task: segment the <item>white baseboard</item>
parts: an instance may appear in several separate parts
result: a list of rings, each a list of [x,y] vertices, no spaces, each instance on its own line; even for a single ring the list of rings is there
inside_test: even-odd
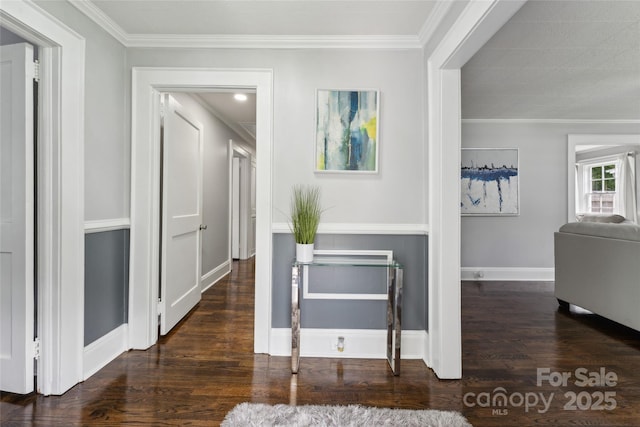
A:
[[[90,344],[84,348],[83,365],[83,380],[86,380],[128,349],[128,324],[123,324],[109,333]]]
[[[554,281],[555,268],[511,268],[489,267],[463,267],[461,270],[461,280],[480,281]]]
[[[201,292],[204,292],[220,280],[225,276],[231,271],[231,262],[232,261],[228,260],[211,270],[201,277],[200,283],[201,287]]]
[[[429,337],[428,332],[425,331],[425,337],[422,344],[422,352],[423,356],[422,359],[426,366],[430,368],[432,367],[431,356],[429,344]]]
[[[374,359],[386,359],[387,330],[337,329],[326,329],[304,328],[301,331],[301,342],[300,347],[301,357],[359,358]],[[402,330],[401,355],[402,359],[424,359],[424,351],[428,340],[426,331]],[[276,356],[291,356],[291,328],[272,328],[270,344],[271,349],[270,354]],[[338,336],[344,337],[344,352],[339,352],[336,347]]]

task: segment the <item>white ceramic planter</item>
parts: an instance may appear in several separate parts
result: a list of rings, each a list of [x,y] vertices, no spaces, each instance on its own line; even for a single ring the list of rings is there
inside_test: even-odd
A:
[[[304,244],[296,243],[296,261],[303,263],[309,263],[313,261],[314,243],[308,244]]]

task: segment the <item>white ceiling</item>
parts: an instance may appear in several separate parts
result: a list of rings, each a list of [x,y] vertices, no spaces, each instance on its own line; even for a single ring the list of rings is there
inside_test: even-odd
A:
[[[467,119],[544,119],[577,120],[640,120],[640,1],[619,0],[609,1],[551,1],[529,0],[481,49],[462,69],[463,117]]]
[[[244,90],[221,90],[216,92],[200,92],[195,95],[208,106],[211,112],[249,142],[255,146],[256,131],[256,97],[255,92]],[[233,98],[236,93],[244,93],[247,97],[246,101],[239,101]]]
[[[349,1],[327,0],[193,0],[186,1],[146,0],[131,1],[92,0],[93,4],[99,8],[128,34],[223,35],[348,35],[352,36],[367,35],[417,35],[437,0],[353,0]]]
[[[499,32],[464,66],[462,71],[463,119],[615,120],[640,120],[640,0],[615,0],[603,1],[581,0],[529,0]],[[445,4],[455,0],[268,0],[72,0],[73,4],[128,45],[194,45],[224,43],[230,47],[234,42],[270,40],[293,40],[309,44],[351,40],[419,47],[429,33],[430,15],[437,15]],[[241,110],[232,110],[224,95],[202,95],[226,122],[248,124],[255,115],[255,102],[245,103],[254,110],[240,117]]]

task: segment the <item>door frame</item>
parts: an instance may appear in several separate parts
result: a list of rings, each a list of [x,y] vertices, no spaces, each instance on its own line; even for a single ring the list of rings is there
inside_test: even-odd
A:
[[[427,61],[428,112],[429,216],[430,220],[429,245],[429,296],[428,347],[425,361],[441,379],[462,378],[460,258],[460,197],[461,101],[461,68],[522,6],[527,0],[494,0],[470,2]]]
[[[257,166],[259,175],[257,193],[257,249],[254,316],[254,352],[268,354],[270,347],[271,314],[272,248],[272,175],[273,71],[269,69],[237,69],[150,67],[132,67],[132,119],[131,230],[129,297],[129,348],[147,349],[158,340],[157,315],[159,225],[159,145],[159,92],[178,91],[198,92],[218,88],[251,88],[257,90]]]
[[[84,322],[84,84],[85,40],[32,2],[3,2],[0,7],[0,23],[7,28],[39,48],[40,68],[37,171],[38,207],[36,226],[38,230],[36,279],[38,283],[37,332],[40,339],[40,356],[37,366],[37,391],[45,395],[62,394],[83,379]]]

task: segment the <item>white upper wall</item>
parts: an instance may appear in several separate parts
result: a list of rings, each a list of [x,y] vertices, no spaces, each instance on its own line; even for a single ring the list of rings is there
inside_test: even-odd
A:
[[[424,84],[422,51],[418,49],[400,50],[306,49],[284,50],[218,49],[160,49],[126,48],[67,2],[37,1],[38,5],[86,38],[85,178],[85,220],[125,218],[129,217],[130,175],[130,134],[129,129],[131,68],[138,66],[243,68],[274,69],[273,222],[286,222],[289,205],[290,188],[294,184],[316,184],[321,186],[324,205],[327,209],[323,217],[325,223],[426,224],[426,169],[424,164],[423,111]],[[380,91],[379,148],[379,173],[370,175],[328,174],[314,174],[315,91],[319,89],[376,89]]]
[[[124,218],[129,218],[130,157],[129,130],[125,126],[125,114],[129,113],[125,106],[126,101],[125,82],[125,47],[74,7],[66,2],[35,1],[40,7],[54,16],[86,39],[85,66],[85,166],[85,221]]]
[[[129,48],[127,52],[127,69],[151,66],[274,69],[273,219],[275,223],[287,222],[291,186],[295,184],[316,184],[321,186],[323,204],[327,209],[323,216],[323,223],[424,224],[426,220],[424,200],[427,196],[425,185],[424,144],[422,132],[423,112],[422,54],[421,50],[322,50],[158,49]],[[319,89],[376,89],[380,91],[379,148],[379,173],[372,175],[314,174],[315,91]],[[260,156],[259,141],[256,155]]]

